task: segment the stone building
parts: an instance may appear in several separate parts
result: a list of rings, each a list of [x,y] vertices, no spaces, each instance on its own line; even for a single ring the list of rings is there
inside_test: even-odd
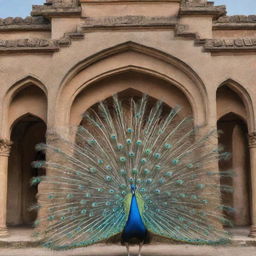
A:
[[[132,95],[142,91],[155,99],[162,99],[168,106],[182,105],[184,113],[193,115],[195,124],[206,129],[219,128],[225,133],[218,139],[233,155],[233,159],[218,167],[233,169],[236,174],[231,182],[235,192],[230,196],[223,195],[224,199],[230,202],[236,208],[236,212],[231,216],[236,226],[251,226],[250,235],[256,237],[256,88],[256,16],[226,16],[225,6],[217,6],[205,0],[47,0],[44,5],[33,6],[31,17],[0,19],[0,184],[0,236],[6,236],[11,226],[31,225],[37,214],[28,211],[28,207],[36,200],[37,188],[30,186],[30,178],[44,172],[33,168],[29,164],[36,159],[41,159],[46,157],[34,151],[35,143],[54,139],[50,130],[62,126],[79,125],[82,119],[81,114],[97,102],[117,93]]]

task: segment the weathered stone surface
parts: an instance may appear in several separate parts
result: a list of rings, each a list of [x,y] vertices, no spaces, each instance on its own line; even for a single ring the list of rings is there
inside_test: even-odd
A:
[[[251,22],[256,23],[256,15],[251,15],[247,16],[243,15],[235,15],[233,16],[224,16],[219,18],[216,22],[217,23],[253,23]]]
[[[0,31],[2,30],[6,31],[11,30],[50,30],[50,21],[41,16],[37,17],[33,17],[29,16],[25,18],[18,17],[12,18],[14,17],[10,17],[3,19],[0,18]]]
[[[73,16],[80,15],[81,13],[81,8],[76,6],[69,6],[61,5],[57,6],[51,5],[34,5],[32,8],[31,16],[42,16],[46,17],[57,16]]]
[[[239,39],[211,39],[205,40],[205,42],[204,49],[208,51],[224,51],[237,50],[242,51],[240,50],[251,51],[255,51],[256,49],[256,38],[250,39],[249,38],[243,39],[237,38]]]
[[[87,18],[82,26],[83,29],[90,28],[98,28],[109,27],[113,28],[124,27],[136,27],[159,26],[169,26],[167,27],[174,26],[177,22],[176,18],[170,17],[157,17],[135,16],[116,16],[118,17],[112,16],[114,17],[105,17],[96,19],[94,18]]]
[[[186,2],[185,4],[181,5],[180,12],[180,14],[187,15],[211,15],[216,18],[217,18],[226,14],[226,8],[223,4],[223,6],[215,6],[211,4],[207,3],[206,5],[206,3]]]
[[[58,7],[71,7],[78,6],[78,0],[52,0],[52,5]]]
[[[20,17],[14,17],[16,18],[10,17],[3,19],[0,18],[0,26],[12,25],[21,24],[48,24],[50,23],[49,20],[46,19],[42,17],[33,17],[29,16],[25,18],[24,19]]]

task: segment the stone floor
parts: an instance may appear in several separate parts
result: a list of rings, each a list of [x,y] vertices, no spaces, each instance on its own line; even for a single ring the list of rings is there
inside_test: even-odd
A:
[[[142,252],[142,256],[256,256],[256,247],[218,247],[202,246],[180,245],[175,245],[156,244],[144,246]],[[110,245],[108,246],[100,244],[98,245],[90,246],[90,247],[61,252],[54,252],[39,248],[26,248],[16,249],[0,248],[0,256],[127,256],[126,251],[124,247],[116,245]],[[131,256],[137,255],[138,247],[132,247]]]
[[[126,256],[126,251],[124,247],[117,245],[111,245],[99,244],[85,248],[81,248],[63,252],[55,252],[40,248],[38,241],[31,239],[32,230],[25,228],[13,228],[9,230],[9,237],[4,238],[0,238],[0,256],[104,256]],[[143,256],[256,256],[256,239],[249,238],[248,235],[249,229],[245,228],[232,229],[233,235],[234,233],[232,246],[221,247],[203,246],[181,245],[156,244],[148,245],[143,247]],[[131,256],[135,256],[139,247],[136,246],[131,249]]]

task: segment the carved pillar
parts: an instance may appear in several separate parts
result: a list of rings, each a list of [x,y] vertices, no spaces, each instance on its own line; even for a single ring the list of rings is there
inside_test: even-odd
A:
[[[6,223],[7,202],[7,192],[8,172],[8,158],[10,153],[12,142],[7,140],[1,139],[0,140],[0,237],[7,236],[8,234]]]
[[[256,238],[256,132],[252,132],[254,133],[249,134],[249,141],[250,155],[251,173],[251,178],[252,196],[252,207],[251,207],[252,223],[251,230],[249,236],[255,238]]]

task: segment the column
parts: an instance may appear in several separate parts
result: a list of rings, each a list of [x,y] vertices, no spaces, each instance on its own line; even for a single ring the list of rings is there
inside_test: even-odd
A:
[[[252,207],[251,207],[252,223],[251,230],[249,236],[255,238],[256,238],[256,132],[252,132],[254,133],[249,134],[249,141],[250,155],[251,173],[251,178],[252,196]]]
[[[8,234],[6,223],[7,202],[7,192],[8,172],[8,158],[9,156],[12,143],[11,141],[0,139],[0,237],[7,236]]]

